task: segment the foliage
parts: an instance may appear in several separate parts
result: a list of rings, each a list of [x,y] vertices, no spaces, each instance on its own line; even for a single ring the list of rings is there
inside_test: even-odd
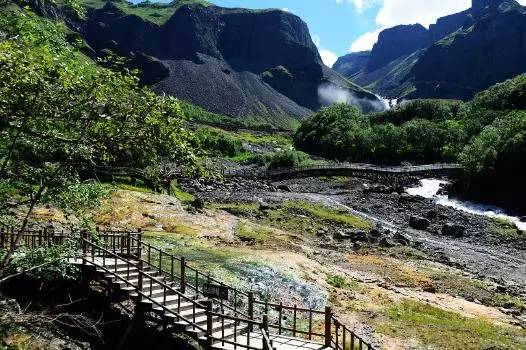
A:
[[[307,165],[312,162],[309,156],[302,152],[294,150],[288,150],[273,154],[268,164],[268,168],[271,169],[284,168],[297,167]]]
[[[515,78],[496,85],[476,95],[473,101],[473,105],[478,109],[497,110],[507,111],[510,110],[526,109],[526,73]]]
[[[202,128],[196,133],[197,137],[200,141],[203,148],[208,151],[214,156],[219,156],[234,157],[244,153],[243,145],[240,139],[233,136],[227,133],[216,129]]]
[[[75,257],[77,252],[77,247],[78,241],[74,239],[67,239],[63,245],[55,245],[48,247],[44,246],[33,249],[20,248],[14,253],[13,258],[4,275],[13,276],[21,273],[41,279],[52,281],[58,278],[67,279],[75,279],[78,271],[76,267],[68,262],[66,258]],[[6,252],[0,250],[0,259],[3,259]]]

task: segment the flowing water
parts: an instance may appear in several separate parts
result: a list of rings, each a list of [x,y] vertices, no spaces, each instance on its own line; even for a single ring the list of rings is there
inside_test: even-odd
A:
[[[526,231],[526,222],[521,221],[520,217],[513,216],[509,214],[503,209],[495,206],[467,201],[463,201],[444,195],[438,193],[441,187],[448,182],[444,180],[434,179],[422,179],[419,186],[406,189],[406,192],[414,196],[419,196],[427,198],[431,198],[435,200],[437,204],[447,206],[473,214],[480,215],[507,220],[512,222],[521,230]]]

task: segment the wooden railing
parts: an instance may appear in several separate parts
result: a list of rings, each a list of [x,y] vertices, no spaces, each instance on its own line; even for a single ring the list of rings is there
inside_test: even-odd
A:
[[[355,163],[328,163],[326,164],[321,164],[288,168],[283,168],[271,170],[247,169],[223,170],[223,176],[232,176],[254,178],[265,178],[269,179],[294,174],[321,172],[356,172],[367,173],[400,175],[407,174],[412,174],[416,175],[426,173],[432,174],[433,173],[441,174],[448,173],[454,173],[464,170],[460,164],[451,164],[443,163],[426,165],[410,166],[385,166],[369,164]]]
[[[262,331],[263,349],[273,349],[270,335],[289,336],[318,342],[335,350],[362,349],[372,350],[373,346],[340,322],[328,306],[323,310],[286,305],[281,301],[258,300],[253,291],[243,291],[223,283],[191,266],[184,257],[178,257],[142,241],[142,232],[99,230],[94,237],[86,232],[76,233],[62,231],[58,233],[44,230],[29,230],[24,233],[20,244],[31,248],[63,243],[70,238],[78,239],[82,250],[82,259],[84,264],[95,266],[130,288],[138,295],[140,300],[147,300],[167,314],[171,314],[175,318],[206,334],[209,342],[217,342],[245,349],[262,350],[251,345],[251,335],[255,331]],[[213,283],[227,288],[229,292],[229,300],[209,299],[203,294],[203,282]],[[192,317],[181,317],[179,308],[174,310],[165,306],[168,294],[177,297],[178,307],[183,302],[192,303]],[[14,229],[0,228],[0,249],[9,249],[16,238],[17,233]],[[207,317],[207,327],[203,327],[196,323],[196,310],[205,310]],[[215,319],[222,323],[221,332],[223,336],[214,336],[211,323]],[[225,321],[234,321],[234,334],[230,337],[225,337]],[[152,296],[153,284],[162,287],[162,302]],[[131,269],[138,274],[138,283],[130,282]],[[117,273],[117,263],[124,263],[126,267],[125,273]],[[157,276],[164,276],[166,279],[177,283],[178,287],[168,284]],[[245,328],[249,331],[244,334],[238,334],[237,330]]]

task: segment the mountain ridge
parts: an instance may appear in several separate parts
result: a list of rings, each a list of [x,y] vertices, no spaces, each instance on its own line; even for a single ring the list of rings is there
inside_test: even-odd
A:
[[[417,25],[405,25],[387,29],[380,33],[378,42],[359,71],[351,71],[345,68],[347,62],[354,60],[353,53],[339,58],[338,65],[334,66],[337,71],[359,84],[387,98],[407,99],[420,98],[456,98],[466,100],[472,98],[474,94],[485,89],[494,84],[526,72],[526,46],[524,42],[526,35],[526,8],[513,0],[473,0],[471,9],[440,18],[427,29]],[[413,50],[406,50],[412,46]]]

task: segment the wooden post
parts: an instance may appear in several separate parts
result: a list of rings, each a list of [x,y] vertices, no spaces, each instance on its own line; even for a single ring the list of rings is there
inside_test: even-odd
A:
[[[131,236],[131,232],[128,232],[127,235],[127,248],[126,246],[127,252],[127,259],[130,259],[131,257],[131,245],[132,241]]]
[[[267,336],[269,336],[268,329],[268,315],[264,313],[262,323],[262,328],[264,332]],[[264,338],[263,341],[263,350],[272,350],[270,349],[269,348],[269,343],[268,345]],[[270,340],[270,337],[269,338]]]
[[[325,345],[326,347],[330,347],[332,338],[331,333],[332,310],[330,306],[326,306],[325,309]]]
[[[87,263],[86,262],[84,259],[86,258],[88,254],[87,249],[87,245],[86,241],[87,237],[87,232],[84,230],[82,230],[81,233],[81,242],[83,257],[83,264]]]
[[[186,271],[185,273],[186,267],[186,262],[184,257],[181,257],[180,264],[181,264],[180,269],[181,278],[180,279],[180,290],[182,294],[184,294],[186,290]]]
[[[248,294],[248,315],[250,320],[253,320],[254,318],[254,293],[253,291],[249,291]],[[252,332],[253,330],[253,326],[251,323],[249,326],[249,332]]]
[[[206,308],[207,322],[207,349],[212,349],[213,341],[212,337],[213,335],[213,317],[212,313],[213,309],[213,304],[212,300],[206,300],[205,304]]]
[[[138,251],[138,258],[139,256],[138,265],[138,271],[139,269],[138,276],[138,291],[141,292],[143,291],[143,261],[141,258],[141,249],[139,246]],[[141,293],[137,293],[139,294],[139,300],[142,300],[142,295]]]
[[[0,249],[4,249],[6,248],[5,245],[5,230],[3,226],[1,229],[0,227]]]

